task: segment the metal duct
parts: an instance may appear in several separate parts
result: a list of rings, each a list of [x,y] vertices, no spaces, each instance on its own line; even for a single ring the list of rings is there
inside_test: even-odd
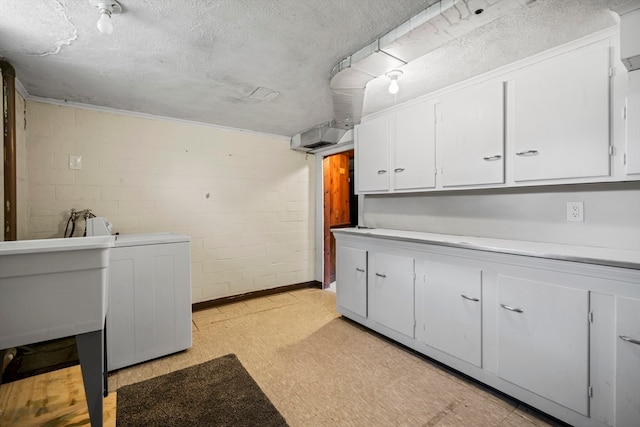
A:
[[[441,0],[338,63],[332,68],[330,81],[335,117],[330,126],[345,131],[351,129],[361,121],[365,91],[368,82],[408,63],[468,33],[489,23],[511,11],[531,3],[536,0]],[[293,136],[290,148],[309,151],[319,146],[304,145],[301,136],[307,132]],[[323,146],[336,144],[331,140],[323,141],[321,136],[317,143],[324,142]]]

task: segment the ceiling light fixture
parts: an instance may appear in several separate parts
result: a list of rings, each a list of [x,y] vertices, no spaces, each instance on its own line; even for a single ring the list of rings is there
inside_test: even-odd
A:
[[[88,0],[92,5],[99,9],[100,13],[100,17],[97,23],[97,27],[100,32],[104,34],[111,34],[113,31],[113,26],[111,20],[111,15],[114,13],[118,14],[122,12],[121,5],[115,0]]]
[[[393,70],[385,74],[390,80],[390,84],[388,89],[390,94],[397,94],[399,90],[398,80],[403,74],[403,72],[399,70]]]

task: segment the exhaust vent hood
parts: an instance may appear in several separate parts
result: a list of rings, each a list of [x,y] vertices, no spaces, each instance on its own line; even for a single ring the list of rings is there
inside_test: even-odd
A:
[[[330,122],[318,126],[296,135],[291,139],[291,148],[298,150],[309,151],[332,145],[338,144],[347,131],[336,127],[335,122]]]
[[[612,9],[620,15],[620,27],[621,41],[620,58],[628,71],[632,71],[640,69],[640,0],[632,0]]]
[[[536,0],[441,0],[338,63],[332,68],[330,84],[334,109],[334,120],[326,124],[315,127],[292,137],[290,147],[295,150],[310,151],[326,146],[337,144],[344,133],[360,123],[363,107],[366,86],[368,82],[408,63],[468,33],[489,23],[511,11],[534,2]]]

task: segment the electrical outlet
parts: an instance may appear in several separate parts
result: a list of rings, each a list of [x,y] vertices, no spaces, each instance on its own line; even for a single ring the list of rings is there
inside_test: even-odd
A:
[[[81,170],[82,168],[82,158],[83,157],[79,156],[70,155],[69,158],[69,169],[74,170]]]
[[[577,222],[584,222],[584,206],[583,202],[566,202],[566,221]]]

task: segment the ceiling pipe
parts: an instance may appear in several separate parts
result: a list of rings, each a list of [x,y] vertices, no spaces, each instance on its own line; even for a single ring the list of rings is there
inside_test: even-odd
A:
[[[536,0],[441,0],[341,61],[332,68],[330,75],[330,82],[334,111],[334,119],[330,123],[332,128],[345,132],[361,122],[366,85],[372,80],[393,71],[426,54],[489,23],[511,11],[534,2]],[[334,140],[328,141],[309,139],[309,135],[321,135],[314,130],[325,125],[320,125],[292,137],[291,148],[306,151],[326,145],[331,145],[339,142]]]
[[[15,97],[15,68],[8,62],[0,59],[0,70],[2,77],[2,115],[4,135],[3,141],[4,153],[4,195],[3,199],[4,221],[3,227],[5,241],[13,241],[17,240],[17,192],[16,143]]]

